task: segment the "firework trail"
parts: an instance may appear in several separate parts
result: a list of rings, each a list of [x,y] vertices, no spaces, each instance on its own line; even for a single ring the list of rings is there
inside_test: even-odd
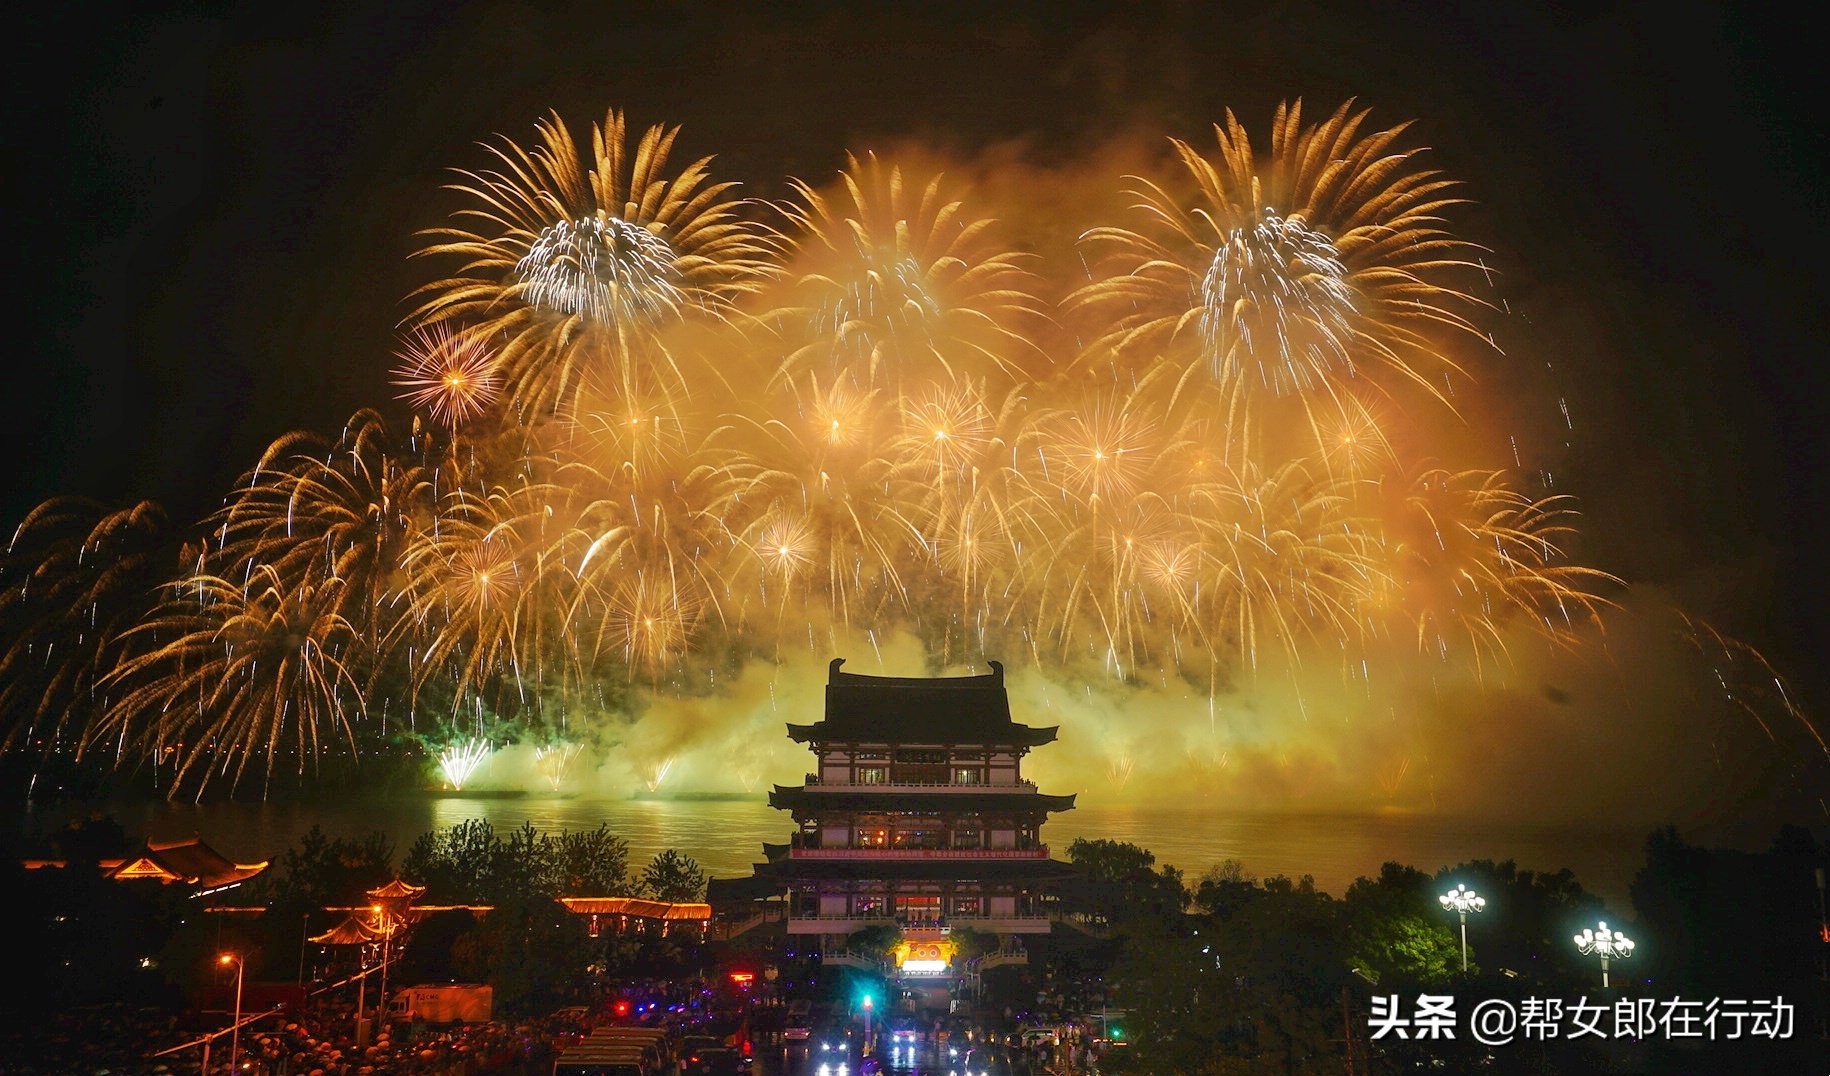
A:
[[[157,591],[183,559],[164,511],[150,501],[113,511],[81,498],[56,498],[37,507],[21,522],[0,558],[0,634],[9,641],[0,653],[0,713],[8,717],[0,736],[0,751],[49,755],[68,749],[98,707],[97,683],[118,656],[117,638],[150,610]]]

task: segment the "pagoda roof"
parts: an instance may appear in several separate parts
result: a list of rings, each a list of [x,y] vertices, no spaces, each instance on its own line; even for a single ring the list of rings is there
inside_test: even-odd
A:
[[[1029,791],[1020,792],[896,791],[873,792],[833,791],[809,791],[803,786],[777,786],[769,794],[770,807],[813,813],[824,811],[872,811],[918,813],[1017,812],[1025,811],[1052,812],[1071,810],[1075,805],[1076,794],[1052,795]]]
[[[1016,723],[1011,718],[1002,663],[991,660],[989,674],[959,677],[923,678],[873,676],[842,671],[843,658],[835,658],[830,665],[824,720],[809,725],[787,724],[790,737],[797,742],[1015,746],[1035,747],[1055,740],[1057,727],[1038,728]]]
[[[709,879],[707,883],[706,901],[715,907],[747,904],[754,901],[780,896],[783,892],[783,883],[778,879],[753,874],[748,876]]]
[[[1077,870],[1067,862],[1050,859],[886,859],[781,860],[755,864],[756,876],[790,880],[925,880],[946,881],[1053,880],[1077,876]]]

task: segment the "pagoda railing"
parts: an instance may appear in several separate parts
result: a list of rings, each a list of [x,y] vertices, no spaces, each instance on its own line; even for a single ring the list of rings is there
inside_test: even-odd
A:
[[[1014,860],[1047,859],[1049,855],[1048,845],[1029,848],[989,849],[934,849],[826,847],[816,848],[790,847],[789,854],[791,859],[860,860]]]
[[[805,774],[803,787],[810,791],[879,792],[1037,792],[1037,784],[1027,779],[1009,783],[901,782],[877,782],[825,781],[815,774]]]

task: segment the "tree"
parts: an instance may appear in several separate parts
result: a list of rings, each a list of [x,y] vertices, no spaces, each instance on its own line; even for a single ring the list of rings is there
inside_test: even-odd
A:
[[[506,873],[501,863],[507,852],[490,823],[481,819],[471,819],[445,830],[424,834],[416,840],[403,861],[402,872],[410,880],[427,887],[427,901],[442,904],[491,903],[491,897],[498,891],[497,878]]]
[[[902,939],[903,935],[900,929],[892,924],[875,924],[863,928],[851,934],[847,940],[847,948],[854,952],[879,960],[884,960]]]
[[[1488,912],[1469,917],[1468,932],[1471,950],[1480,952],[1489,973],[1517,976],[1536,987],[1578,992],[1589,983],[1590,970],[1571,944],[1571,936],[1585,924],[1592,926],[1598,919],[1610,919],[1599,897],[1586,892],[1567,868],[1553,873],[1520,871],[1514,861],[1477,860],[1437,873],[1435,887],[1439,892],[1462,882],[1488,900]]]
[[[617,894],[625,890],[629,882],[627,875],[628,846],[625,841],[610,834],[605,824],[596,830],[576,833],[561,832],[553,858],[557,894],[561,896],[600,896]]]
[[[655,856],[643,871],[642,886],[645,892],[660,900],[683,902],[699,901],[705,889],[707,879],[696,861],[671,849],[666,849]]]
[[[953,927],[948,937],[954,945],[954,961],[956,965],[978,958],[999,948],[1001,940],[995,933],[977,930],[967,927]]]
[[[1121,1004],[1130,1010],[1127,1028],[1135,1071],[1157,1073],[1280,1072],[1339,1072],[1340,993],[1347,979],[1340,948],[1340,913],[1336,902],[1307,879],[1270,878],[1260,885],[1245,881],[1239,871],[1208,888],[1218,910],[1180,918],[1143,917],[1131,919],[1123,951],[1111,974]]]
[[[1451,981],[1460,970],[1460,944],[1454,928],[1434,892],[1434,878],[1414,868],[1387,861],[1376,880],[1360,877],[1348,888],[1343,901],[1349,966],[1368,974],[1386,993],[1441,986]]]
[[[1068,857],[1081,874],[1079,883],[1065,887],[1064,898],[1077,909],[1099,915],[1116,924],[1140,917],[1170,920],[1181,915],[1189,900],[1181,872],[1173,867],[1155,868],[1154,854],[1134,844],[1103,839],[1091,840],[1077,838],[1068,847]]]
[[[582,920],[548,897],[522,893],[499,903],[472,929],[455,940],[452,950],[452,966],[463,977],[488,982],[494,989],[494,1005],[506,1015],[517,1016],[547,1012],[578,999],[588,983],[587,967],[597,954]]]

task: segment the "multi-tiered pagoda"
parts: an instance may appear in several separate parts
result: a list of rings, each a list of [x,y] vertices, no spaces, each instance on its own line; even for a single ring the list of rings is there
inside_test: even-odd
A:
[[[1022,776],[1022,759],[1031,749],[1055,740],[1057,728],[1035,728],[1012,721],[1002,666],[993,661],[988,675],[942,678],[879,677],[843,672],[841,659],[832,661],[823,721],[787,726],[791,739],[809,746],[818,761],[802,786],[773,788],[770,804],[790,812],[797,828],[788,845],[763,845],[767,862],[756,865],[756,881],[787,895],[787,930],[831,953],[845,949],[848,935],[872,925],[895,925],[912,944],[904,950],[930,956],[953,927],[966,927],[1003,937],[1049,932],[1047,905],[1051,883],[1072,873],[1068,864],[1052,860],[1039,832],[1051,812],[1073,809],[1074,795],[1045,795]]]

